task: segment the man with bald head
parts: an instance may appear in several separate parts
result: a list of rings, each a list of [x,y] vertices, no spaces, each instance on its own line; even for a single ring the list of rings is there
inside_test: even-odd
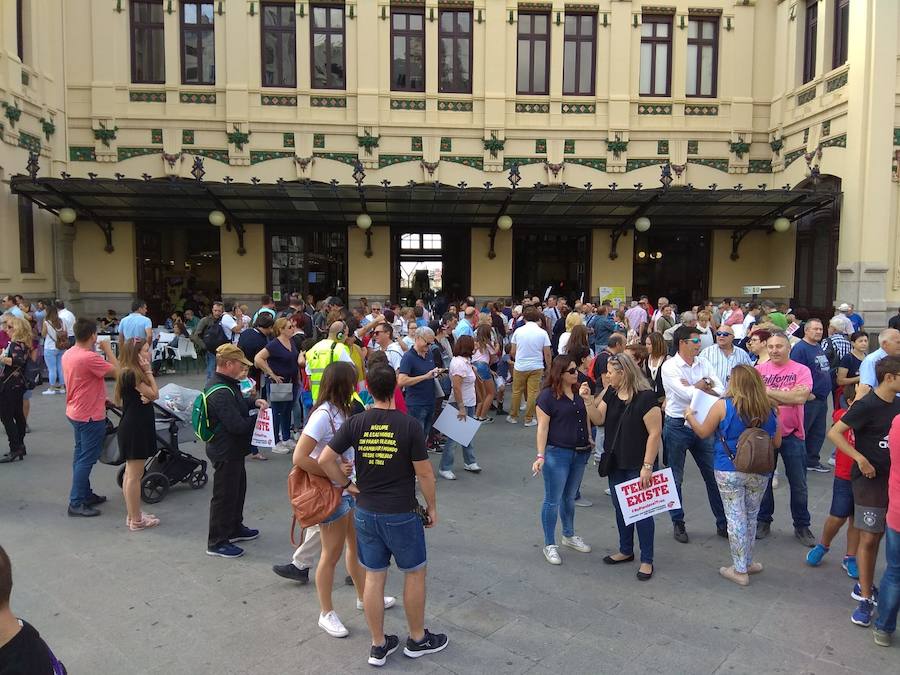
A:
[[[859,372],[860,380],[856,388],[856,399],[860,399],[868,393],[878,385],[875,369],[876,364],[887,356],[900,356],[900,330],[892,328],[886,328],[879,333],[879,349],[867,356],[860,366]]]

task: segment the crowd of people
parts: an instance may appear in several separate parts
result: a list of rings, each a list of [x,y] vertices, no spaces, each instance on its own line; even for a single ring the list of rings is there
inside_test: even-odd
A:
[[[215,300],[204,317],[173,314],[170,327],[193,340],[208,364],[203,400],[212,435],[205,448],[214,470],[206,553],[235,559],[260,532],[243,524],[247,456],[265,462],[267,448],[251,446],[257,411],[271,408],[276,454],[291,454],[294,468],[330,482],[339,495],[330,511],[308,527],[290,562],[273,566],[277,575],[304,584],[314,564],[319,603],[318,625],[332,637],[349,634],[330,597],[336,564],[342,556],[373,637],[369,663],[380,666],[400,645],[399,637],[384,633],[383,612],[397,603],[383,592],[391,557],[406,577],[403,601],[410,629],[403,653],[413,658],[445,648],[448,636],[428,631],[424,624],[426,549],[423,529],[436,525],[435,475],[427,452],[441,454],[436,475],[453,482],[458,443],[433,427],[445,405],[483,425],[503,416],[507,423],[536,427],[536,455],[530,468],[545,484],[540,516],[545,561],[562,565],[561,547],[587,554],[593,549],[575,530],[576,510],[593,505],[579,493],[591,457],[608,484],[619,536],[616,550],[602,559],[608,565],[633,563],[635,529],[641,554],[635,578],[647,582],[654,576],[654,518],[626,525],[615,487],[636,480],[646,490],[661,466],[671,468],[681,507],[669,511],[674,540],[689,544],[683,480],[688,453],[701,474],[718,536],[729,540],[732,560],[718,571],[725,579],[745,587],[764,567],[754,556],[754,543],[770,534],[779,475],[787,481],[793,530],[810,566],[820,566],[841,526],[849,524],[842,568],[854,581],[852,623],[873,628],[877,644],[891,644],[900,597],[900,421],[900,332],[893,326],[878,334],[879,348],[870,353],[862,318],[844,303],[826,320],[767,301],[744,303],[728,298],[679,311],[663,297],[653,306],[645,295],[628,303],[577,301],[555,296],[476,302],[475,298],[402,308],[360,298],[350,309],[336,296],[313,305],[294,293],[283,308],[264,295],[256,312]],[[153,333],[145,302],[138,300],[123,319],[76,320],[60,301],[32,306],[21,298],[4,299],[1,410],[9,444],[6,463],[25,458],[27,363],[40,351],[51,376],[45,394],[63,393],[74,434],[73,475],[68,514],[92,518],[106,499],[92,491],[89,477],[106,433],[105,378],[115,378],[115,402],[124,412],[117,434],[125,462],[123,489],[129,531],[158,527],[160,519],[141,510],[139,492],[144,461],[155,452],[152,403],[159,395],[151,355]],[[831,508],[820,538],[813,533],[807,498],[807,472],[831,473],[835,473]],[[748,471],[742,457],[752,438],[772,459]],[[474,476],[482,472],[473,442],[461,448],[463,471]],[[875,562],[884,536],[887,567],[880,588],[875,585]],[[699,391],[718,399],[704,416],[693,409]],[[821,460],[825,436],[837,447],[831,459]],[[118,349],[97,335],[114,327]]]

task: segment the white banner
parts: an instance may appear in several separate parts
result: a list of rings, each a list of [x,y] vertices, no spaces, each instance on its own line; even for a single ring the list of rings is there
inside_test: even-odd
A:
[[[615,485],[616,493],[625,525],[629,525],[635,522],[663,512],[677,509],[681,507],[671,467],[652,473],[651,486],[645,489],[641,487],[639,478]]]
[[[251,442],[252,446],[273,448],[275,444],[274,437],[274,430],[272,418],[272,413],[270,407],[259,411]]]

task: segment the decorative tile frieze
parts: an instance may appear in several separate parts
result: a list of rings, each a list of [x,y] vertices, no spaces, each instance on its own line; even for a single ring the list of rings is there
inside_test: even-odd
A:
[[[825,86],[825,92],[830,93],[845,86],[848,81],[848,71],[846,71],[826,81]]]
[[[803,142],[805,145],[808,141],[809,137],[809,128],[807,128],[803,130]]]
[[[549,113],[550,104],[538,103],[515,103],[515,113],[534,113],[545,114]]]
[[[816,94],[816,88],[812,87],[802,92],[797,95],[797,105],[802,105],[807,103],[811,101],[815,98]]]
[[[504,170],[508,170],[513,166],[522,166],[530,164],[543,163],[546,158],[532,157],[505,157],[503,164]]]
[[[784,155],[784,167],[787,168],[792,162],[801,157],[805,154],[805,148],[799,148],[799,149],[789,152]]]
[[[719,106],[715,105],[685,105],[685,116],[717,116],[719,113]]]
[[[896,146],[900,146],[900,128],[894,128],[893,139],[893,145]]]
[[[166,91],[129,91],[129,102],[155,103],[162,103],[166,102]]]
[[[597,170],[602,172],[606,171],[606,158],[593,158],[573,157],[571,158],[567,158],[566,162],[569,163],[583,165]]]
[[[596,111],[596,104],[570,103],[562,103],[561,110],[563,114],[594,114]]]
[[[148,155],[156,155],[160,154],[160,148],[138,147],[117,147],[117,157],[118,161],[124,161],[136,157]]]
[[[295,137],[293,132],[283,132],[283,147],[288,148],[295,148]]]
[[[546,154],[547,150],[547,146],[546,139],[535,139],[535,154]]]
[[[69,151],[70,161],[96,161],[95,151],[93,147],[79,146],[70,146]]]
[[[687,155],[694,155],[699,154],[699,140],[687,140]]]
[[[821,146],[824,147],[846,147],[847,134],[841,134],[822,141]]]
[[[390,99],[390,106],[391,110],[423,111],[426,109],[426,104],[425,100],[411,99]]]
[[[274,159],[286,158],[290,158],[294,157],[294,151],[258,151],[250,150],[250,164],[252,165]]]
[[[830,135],[831,127],[831,120],[827,120],[822,123],[822,137],[826,137]]]
[[[671,115],[672,111],[672,104],[638,104],[638,115]]]
[[[438,100],[437,107],[438,111],[461,112],[472,112],[473,108],[473,101],[447,100]]]
[[[23,131],[19,131],[19,138],[18,143],[19,147],[24,148],[32,152],[40,153],[42,144],[40,138],[38,137]]]
[[[657,157],[652,159],[630,159],[626,161],[626,172],[641,168],[663,164]]]
[[[440,152],[452,152],[452,137],[441,137],[440,142]]]
[[[669,140],[659,140],[657,143],[657,155],[668,155],[669,151]]]
[[[379,168],[381,168],[395,164],[406,162],[417,162],[421,160],[421,155],[406,154],[391,155],[379,154]]]
[[[314,108],[347,108],[347,102],[346,97],[334,96],[310,96],[310,106]]]
[[[261,105],[266,106],[296,107],[297,103],[297,96],[281,95],[277,95],[261,94]]]
[[[229,155],[227,150],[209,149],[197,149],[191,148],[188,153],[197,156],[201,156],[228,164],[229,162]]]
[[[325,134],[321,133],[313,133],[313,149],[325,149]]]
[[[193,145],[195,142],[195,134],[193,130],[182,130],[182,145]]]
[[[421,152],[423,148],[422,137],[420,136],[411,136],[411,152]]]
[[[442,156],[440,160],[450,162],[457,163],[480,170],[483,170],[483,157],[479,156],[459,156],[450,155],[446,156]]]
[[[772,173],[772,164],[771,160],[751,159],[749,162],[749,173]]]
[[[163,133],[162,129],[151,129],[151,143],[156,144],[163,144]]]
[[[564,139],[564,154],[575,154],[575,139]]]
[[[711,159],[697,158],[695,159],[689,159],[688,162],[690,163],[707,166],[727,173],[729,163],[728,159]]]
[[[216,94],[213,92],[180,92],[179,96],[179,100],[181,103],[194,104],[216,104]]]
[[[313,155],[320,158],[333,160],[354,166],[359,158],[358,153],[327,152],[314,152]]]

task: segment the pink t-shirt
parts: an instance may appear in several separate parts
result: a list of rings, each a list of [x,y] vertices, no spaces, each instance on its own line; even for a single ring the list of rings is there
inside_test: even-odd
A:
[[[888,437],[891,460],[891,466],[888,484],[888,502],[887,523],[888,527],[896,531],[900,531],[900,414],[894,418]]]
[[[70,420],[82,422],[104,420],[105,416],[106,386],[103,378],[112,368],[111,364],[104,360],[102,356],[94,351],[82,348],[77,345],[65,351],[62,358],[62,365],[66,390],[66,415]]]
[[[767,388],[784,391],[800,386],[805,386],[812,390],[812,377],[809,368],[802,364],[790,360],[785,364],[779,367],[770,361],[756,367],[763,379]],[[795,405],[779,405],[779,418],[783,437],[792,434],[799,439],[805,439],[804,422],[804,404]]]

